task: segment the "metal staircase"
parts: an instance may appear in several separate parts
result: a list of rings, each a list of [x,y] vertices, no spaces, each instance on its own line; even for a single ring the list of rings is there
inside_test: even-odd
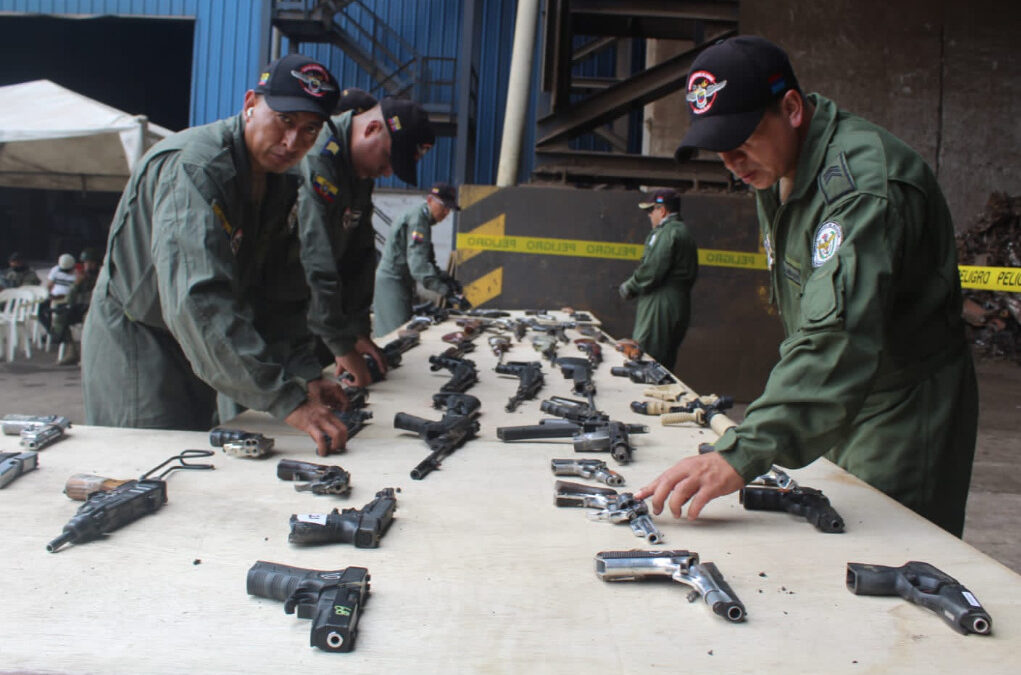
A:
[[[532,179],[576,184],[671,185],[684,188],[734,188],[732,177],[716,159],[696,159],[679,165],[670,157],[656,157],[626,152],[628,145],[635,146],[634,131],[616,122],[656,100],[685,88],[687,72],[698,53],[711,42],[737,33],[739,0],[547,0],[542,88],[548,114],[539,118],[536,133],[536,161]],[[617,78],[582,77],[575,75],[578,65],[612,46],[621,49],[628,38],[678,41],[680,53],[649,68]],[[576,149],[577,140],[591,134],[602,138],[613,150],[609,152]]]
[[[409,98],[419,102],[427,111],[438,135],[456,136],[457,120],[457,94],[455,86],[456,58],[423,56],[361,0],[271,0],[271,24],[288,38],[295,50],[300,42],[327,43],[335,45],[370,76],[376,85],[369,90],[375,95]]]

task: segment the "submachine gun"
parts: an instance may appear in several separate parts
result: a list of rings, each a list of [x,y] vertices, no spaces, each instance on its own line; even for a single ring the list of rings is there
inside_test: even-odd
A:
[[[410,431],[419,435],[427,444],[432,452],[410,472],[411,479],[420,480],[439,467],[443,460],[466,442],[477,435],[480,428],[478,420],[481,403],[477,397],[459,393],[440,393],[433,396],[434,407],[446,410],[442,418],[436,422],[401,412],[396,413],[394,419],[394,428]]]
[[[513,412],[524,400],[533,400],[544,385],[544,377],[541,362],[510,361],[506,363],[498,363],[494,369],[498,374],[511,375],[519,378],[519,383],[517,391],[509,400],[505,408],[506,412]]]
[[[192,464],[187,461],[192,458],[213,456],[214,450],[186,450],[168,459],[142,475],[139,479],[124,481],[107,491],[101,490],[90,493],[75,515],[63,528],[63,532],[46,546],[47,551],[56,552],[67,543],[80,544],[96,539],[161,508],[167,501],[166,482],[162,479],[176,469],[209,470],[214,468],[212,464]],[[180,463],[170,466],[154,478],[148,477],[176,459]]]

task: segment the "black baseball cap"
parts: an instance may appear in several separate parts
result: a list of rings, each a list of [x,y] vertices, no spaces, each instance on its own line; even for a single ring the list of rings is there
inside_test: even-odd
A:
[[[678,213],[680,208],[680,197],[676,191],[672,189],[659,189],[650,193],[646,193],[642,198],[638,205],[640,209],[649,210],[658,205],[663,205],[668,213]]]
[[[428,114],[419,104],[409,100],[390,97],[385,97],[380,102],[382,115],[391,138],[391,147],[390,162],[394,172],[401,180],[413,186],[417,185],[417,176],[416,163],[435,143],[435,133],[428,119]]]
[[[790,89],[800,90],[787,55],[781,48],[764,38],[749,35],[729,38],[704,49],[696,58],[688,74],[686,99],[690,114],[690,126],[674,156],[679,161],[687,159],[699,148],[717,152],[730,151],[744,143],[755,129],[768,106]]]
[[[455,211],[462,210],[457,202],[457,193],[455,187],[447,183],[441,182],[436,182],[430,190],[430,194],[438,199],[448,208]]]
[[[301,54],[289,54],[266,66],[261,72],[258,82],[254,89],[256,93],[263,95],[268,106],[275,111],[284,113],[291,112],[310,112],[328,119],[337,104],[340,89],[332,75],[321,63]]]
[[[343,89],[340,94],[335,113],[338,114],[351,110],[358,114],[362,113],[372,108],[378,104],[377,98],[373,96],[365,90],[353,87]]]

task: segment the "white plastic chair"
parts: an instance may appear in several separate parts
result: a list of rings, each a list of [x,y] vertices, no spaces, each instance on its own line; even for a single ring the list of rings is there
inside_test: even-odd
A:
[[[39,284],[19,287],[22,290],[32,291],[33,295],[33,304],[30,313],[31,335],[32,343],[36,349],[45,348],[49,352],[49,334],[39,321],[39,310],[40,306],[49,296],[47,289]]]
[[[19,342],[23,345],[26,358],[31,358],[31,348],[32,344],[29,317],[36,299],[33,291],[20,288],[11,288],[0,292],[0,302],[5,303],[2,314],[4,318],[2,322],[5,326],[7,337],[7,361],[13,361]]]

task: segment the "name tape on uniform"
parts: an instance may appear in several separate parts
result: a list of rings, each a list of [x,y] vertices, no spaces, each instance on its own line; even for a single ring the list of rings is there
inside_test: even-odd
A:
[[[601,241],[515,236],[496,236],[470,232],[457,234],[457,248],[465,250],[550,255],[627,260],[640,260],[644,249],[644,245]],[[1021,292],[1021,268],[963,266],[959,268],[962,288],[994,291]],[[699,265],[762,270],[767,270],[767,257],[765,253],[707,249],[699,249]]]

